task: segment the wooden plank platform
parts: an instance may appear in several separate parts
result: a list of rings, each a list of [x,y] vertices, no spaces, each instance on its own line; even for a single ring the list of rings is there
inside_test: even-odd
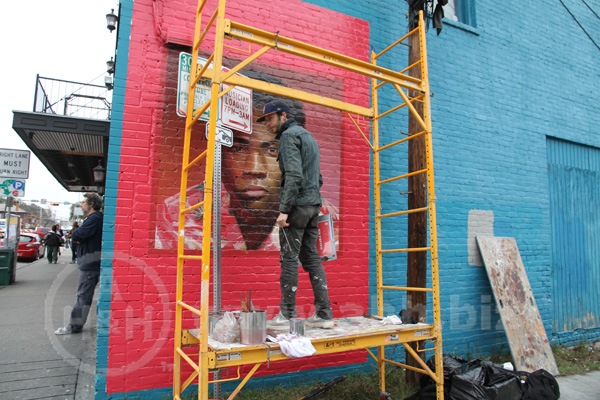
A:
[[[435,338],[433,325],[425,324],[401,324],[397,325],[385,324],[378,320],[360,316],[335,319],[335,324],[333,329],[305,328],[305,337],[309,338],[316,350],[315,355],[328,354],[382,346],[392,345],[431,339]],[[210,368],[216,368],[287,359],[276,342],[267,341],[259,345],[246,345],[239,343],[221,343],[209,337],[209,349],[215,356],[211,357]],[[188,330],[187,344],[193,344],[199,341],[199,329]],[[267,334],[273,336],[288,331],[274,330],[268,330]]]

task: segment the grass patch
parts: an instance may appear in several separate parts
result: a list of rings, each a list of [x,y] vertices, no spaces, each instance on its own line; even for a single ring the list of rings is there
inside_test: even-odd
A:
[[[356,374],[346,375],[344,380],[331,386],[326,392],[317,396],[318,400],[337,400],[342,399],[365,400],[378,399],[380,395],[377,372],[372,373]],[[297,399],[303,397],[327,383],[328,382],[317,382],[310,385],[302,385],[291,387],[274,387],[267,390],[244,390],[235,398],[241,400],[270,400]],[[393,399],[404,399],[414,394],[418,389],[408,386],[405,382],[405,374],[403,369],[388,366],[387,370],[390,371],[386,375],[386,389]]]
[[[593,344],[583,343],[573,347],[553,346],[553,351],[558,368],[562,376],[583,374],[600,370],[600,350],[596,349]],[[320,400],[337,400],[341,399],[370,400],[379,398],[379,388],[378,377],[375,367],[374,372],[368,373],[346,375],[344,380],[331,386],[328,391],[315,397]],[[299,399],[328,382],[324,381],[305,385],[289,386],[275,386],[264,389],[243,389],[235,398],[241,400],[266,400]],[[405,373],[403,369],[387,365],[386,388],[392,399],[397,400],[405,399],[415,394],[419,388],[408,386],[405,381]],[[512,360],[509,352],[497,351],[487,359],[493,362],[500,363]],[[196,399],[198,395],[184,396],[184,400],[191,400]],[[226,399],[230,393],[224,392],[222,398]],[[464,358],[468,361],[473,358]]]
[[[553,351],[559,371],[561,375],[572,375],[585,374],[594,371],[600,370],[600,350],[594,348],[594,345],[589,343],[583,343],[573,347],[565,347],[553,346]]]

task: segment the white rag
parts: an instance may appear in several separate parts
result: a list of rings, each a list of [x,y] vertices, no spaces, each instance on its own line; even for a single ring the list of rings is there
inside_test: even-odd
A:
[[[381,324],[384,325],[397,325],[402,324],[402,323],[401,319],[397,316],[396,315],[392,315],[387,317],[386,317],[381,320]]]
[[[285,355],[290,358],[299,358],[313,355],[316,351],[310,340],[306,337],[292,334],[280,334],[276,337],[270,336],[266,337],[273,342],[277,342]]]

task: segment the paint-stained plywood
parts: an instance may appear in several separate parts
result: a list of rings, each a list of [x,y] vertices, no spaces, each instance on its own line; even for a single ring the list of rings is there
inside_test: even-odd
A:
[[[558,375],[558,369],[540,316],[516,242],[514,238],[488,237],[477,236],[477,241],[494,294],[495,298],[508,339],[511,351],[517,370],[533,372],[538,369],[544,369],[554,375]]]

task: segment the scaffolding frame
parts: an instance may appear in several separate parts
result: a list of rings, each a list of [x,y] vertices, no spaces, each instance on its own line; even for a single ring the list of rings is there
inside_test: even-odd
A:
[[[442,337],[439,284],[431,119],[424,18],[420,12],[418,26],[379,53],[372,52],[370,63],[227,19],[225,13],[226,0],[219,0],[217,7],[212,14],[205,13],[206,0],[199,0],[196,11],[182,163],[178,233],[173,385],[173,398],[179,400],[183,391],[196,381],[198,385],[198,399],[207,400],[209,395],[209,385],[236,380],[241,381],[228,399],[233,399],[262,364],[287,359],[276,343],[225,349],[218,349],[209,347],[209,281],[211,273],[213,203],[220,194],[220,188],[214,189],[217,117],[219,98],[235,87],[239,86],[337,109],[346,113],[366,142],[373,155],[373,183],[376,256],[377,312],[382,317],[384,291],[427,292],[432,296],[433,324],[422,324],[395,326],[384,332],[361,333],[338,339],[312,339],[317,355],[337,353],[363,349],[378,364],[380,392],[386,392],[385,369],[387,363],[427,375],[436,383],[437,399],[443,399]],[[271,49],[350,71],[371,78],[371,104],[369,108],[307,92],[253,79],[235,74]],[[390,253],[405,253],[414,251],[429,253],[428,265],[431,269],[431,287],[405,287],[383,284],[383,257]],[[427,213],[429,218],[429,247],[384,249],[382,243],[382,219],[421,212]],[[427,206],[381,214],[381,186],[409,178],[418,174],[427,174]],[[426,168],[381,180],[381,153],[420,137],[425,138],[425,152]],[[381,146],[379,125],[381,118],[405,108],[423,130]],[[420,45],[420,60],[397,72],[377,65],[377,59],[400,44],[404,45],[413,36],[417,37]],[[185,215],[203,207],[203,234],[201,255],[190,254],[185,248]],[[223,71],[224,39],[233,39],[259,46],[258,50],[229,70]],[[200,309],[183,301],[184,269],[196,266],[200,261]],[[190,161],[192,127],[209,107],[208,136],[206,149]],[[198,203],[187,206],[188,179],[191,168],[205,166],[204,198]],[[400,104],[383,112],[379,112],[378,91],[385,85],[393,85],[401,100]],[[385,347],[400,344],[415,359],[420,368],[386,358]],[[211,83],[211,99],[194,111],[194,97],[196,85],[202,79],[209,79]],[[212,27],[215,31],[214,51],[204,65],[198,65],[199,47]],[[183,329],[183,312],[199,318],[199,329]],[[353,116],[370,118],[372,133],[371,140]],[[421,358],[419,352],[434,351],[435,369],[431,369]],[[237,377],[220,379],[220,369],[237,367]],[[413,349],[409,344],[420,343],[432,342],[434,347]],[[421,68],[421,79],[407,75],[412,68]],[[182,364],[191,366],[192,372],[187,376],[182,376]],[[414,106],[414,102],[422,102],[424,112],[421,116]],[[245,365],[253,366],[243,377],[240,368]],[[194,353],[185,352],[186,348],[194,348]],[[207,14],[208,20],[205,25],[201,22]],[[222,84],[230,85],[222,91]]]

